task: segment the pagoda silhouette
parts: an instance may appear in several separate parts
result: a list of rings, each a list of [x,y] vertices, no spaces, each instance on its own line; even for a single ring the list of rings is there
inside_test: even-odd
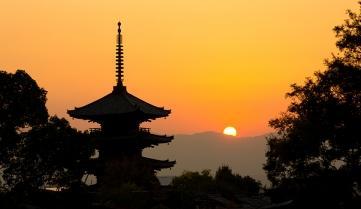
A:
[[[103,191],[115,190],[125,183],[133,183],[143,188],[152,188],[155,186],[159,186],[159,182],[155,175],[157,171],[166,168],[170,168],[175,165],[175,161],[150,159],[142,156],[142,149],[149,147],[153,147],[163,143],[168,143],[173,140],[173,136],[151,134],[149,128],[141,128],[139,124],[167,116],[171,113],[171,111],[148,103],[129,93],[123,83],[123,50],[121,30],[121,23],[118,21],[118,29],[116,51],[116,84],[113,88],[112,92],[99,99],[84,106],[76,108],[72,110],[68,110],[68,114],[74,118],[86,120],[100,124],[100,128],[89,130],[94,139],[96,148],[99,152],[99,156],[91,161],[87,167],[87,174],[92,174],[96,176],[97,182],[95,186]]]

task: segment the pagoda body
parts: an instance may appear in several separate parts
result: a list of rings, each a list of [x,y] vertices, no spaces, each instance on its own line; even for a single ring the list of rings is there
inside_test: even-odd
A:
[[[97,178],[97,187],[107,190],[112,190],[119,187],[124,183],[134,183],[139,186],[150,187],[159,184],[155,176],[155,172],[165,168],[170,168],[174,166],[175,161],[150,159],[142,156],[142,150],[147,147],[153,147],[162,143],[168,143],[173,140],[173,136],[159,135],[152,134],[149,129],[140,127],[141,122],[148,122],[155,119],[168,116],[171,111],[148,103],[129,93],[123,83],[123,50],[120,23],[118,23],[118,31],[116,53],[116,73],[117,81],[112,92],[101,98],[84,106],[67,111],[69,115],[74,118],[88,120],[100,124],[100,129],[91,129],[91,133],[94,137],[97,149],[99,152],[99,157],[93,161],[89,167],[88,172],[94,174]]]

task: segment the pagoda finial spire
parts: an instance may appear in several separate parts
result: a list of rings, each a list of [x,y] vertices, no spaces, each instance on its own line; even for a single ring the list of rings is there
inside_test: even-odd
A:
[[[121,22],[118,22],[118,33],[117,37],[116,54],[116,78],[117,86],[123,86],[123,47],[122,43],[121,26]]]

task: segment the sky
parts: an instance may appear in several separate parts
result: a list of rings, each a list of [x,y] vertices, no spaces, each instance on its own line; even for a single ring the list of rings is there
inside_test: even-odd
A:
[[[289,91],[292,83],[302,84],[306,77],[312,76],[314,71],[324,70],[324,58],[331,58],[331,53],[336,52],[333,27],[340,24],[347,18],[346,9],[356,10],[358,5],[356,0],[304,0],[300,1],[282,0],[151,0],[109,0],[105,1],[91,0],[69,0],[55,1],[37,0],[31,1],[21,0],[0,0],[0,69],[13,73],[18,69],[25,69],[48,93],[47,107],[50,113],[69,119],[72,125],[82,130],[96,126],[96,124],[69,118],[65,111],[84,105],[109,93],[115,84],[115,51],[117,22],[121,20],[125,58],[124,81],[129,92],[155,105],[171,109],[172,113],[168,118],[156,120],[143,126],[152,128],[155,132],[168,134],[193,133],[208,131],[222,131],[225,126],[236,126],[239,136],[261,135],[273,131],[268,125],[269,120],[276,117],[285,110],[289,101],[285,99],[285,93]]]

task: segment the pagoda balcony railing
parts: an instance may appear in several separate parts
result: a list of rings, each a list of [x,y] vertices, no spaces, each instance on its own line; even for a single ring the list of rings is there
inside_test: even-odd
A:
[[[101,128],[90,128],[89,131],[90,134],[100,134],[102,132]]]
[[[139,132],[143,132],[150,133],[150,128],[141,128],[143,127],[139,128]]]

